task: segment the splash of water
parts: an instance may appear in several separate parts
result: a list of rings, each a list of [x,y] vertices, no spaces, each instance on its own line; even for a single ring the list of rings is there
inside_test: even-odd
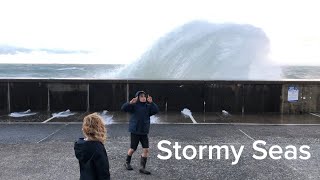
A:
[[[186,116],[184,117],[189,117],[192,121],[193,123],[197,123],[192,115],[191,111],[189,109],[185,108],[181,111],[182,115]]]
[[[224,110],[222,110],[222,116],[226,117],[230,117],[231,115],[228,111]]]
[[[270,62],[270,60],[266,60],[262,62],[252,62],[250,65],[248,79],[253,80],[278,80],[283,78],[284,77],[286,76],[282,75],[282,71],[281,67]]]
[[[31,112],[31,111],[29,108],[28,110],[21,112],[14,112],[9,114],[10,117],[22,117],[31,116],[37,114],[36,112]]]
[[[114,120],[113,119],[113,115],[109,115],[109,111],[105,110],[102,111],[104,112],[98,113],[103,119],[105,125],[113,124]]]
[[[68,108],[68,110],[56,113],[54,113],[51,115],[55,118],[66,117],[71,116],[76,114],[77,113],[72,113]]]
[[[259,64],[259,62],[267,62],[269,50],[269,40],[264,32],[260,29],[251,25],[229,24],[215,24],[199,21],[194,21],[176,29],[172,32],[159,39],[152,48],[145,53],[142,57],[119,72],[117,76],[120,78],[135,79],[182,79],[195,80],[230,79],[237,80],[253,78],[253,76],[250,77],[250,70],[256,66],[251,67],[251,63]]]
[[[153,124],[159,124],[161,122],[159,117],[155,115],[151,116],[150,117],[150,123]]]

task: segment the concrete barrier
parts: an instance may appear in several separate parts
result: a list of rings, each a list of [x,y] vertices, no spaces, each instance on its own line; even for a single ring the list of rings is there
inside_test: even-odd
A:
[[[159,106],[160,110],[164,112],[171,111],[180,111],[184,108],[188,108],[193,112],[221,112],[221,110],[225,110],[235,113],[287,113],[285,114],[315,112],[320,111],[320,81],[313,80],[305,81],[200,81],[144,80],[99,80],[77,79],[0,79],[0,114],[17,111],[23,111],[28,109],[40,111],[60,111],[68,109],[72,111],[99,111],[104,110],[115,111],[119,111],[122,104],[134,97],[135,92],[139,90],[144,90],[152,96],[154,100]],[[288,87],[294,85],[299,89],[299,100],[295,102],[288,102]]]

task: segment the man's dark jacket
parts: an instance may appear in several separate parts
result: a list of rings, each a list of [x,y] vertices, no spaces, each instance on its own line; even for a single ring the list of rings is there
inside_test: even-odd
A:
[[[154,103],[145,103],[137,101],[136,103],[132,104],[128,102],[123,104],[121,108],[123,111],[131,113],[131,117],[129,123],[129,132],[140,135],[145,135],[149,133],[150,125],[150,116],[157,114],[159,110],[158,106]]]

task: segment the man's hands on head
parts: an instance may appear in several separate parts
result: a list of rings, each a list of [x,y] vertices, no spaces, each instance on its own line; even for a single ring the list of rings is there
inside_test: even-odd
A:
[[[131,104],[135,104],[137,102],[138,98],[139,97],[134,97],[136,98],[131,99],[129,103]],[[147,97],[147,101],[148,103],[152,103],[153,101],[152,97],[149,95]]]
[[[136,97],[134,98],[128,103],[132,104],[136,103],[138,98],[139,97]]]

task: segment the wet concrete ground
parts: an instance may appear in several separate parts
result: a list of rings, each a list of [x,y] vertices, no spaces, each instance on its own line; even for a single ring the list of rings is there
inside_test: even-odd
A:
[[[107,120],[108,140],[105,146],[109,156],[112,179],[320,179],[320,113],[297,115],[262,114],[258,115],[238,115],[224,116],[220,113],[192,113],[193,117],[197,124],[192,121],[190,117],[185,117],[179,112],[166,114],[160,113],[151,119],[152,123],[149,137],[151,154],[148,163],[148,168],[153,174],[149,176],[138,174],[140,147],[133,158],[134,171],[124,171],[123,164],[129,144],[129,134],[127,130],[129,115],[122,112],[109,112],[103,116]],[[37,115],[17,118],[13,118],[6,115],[0,115],[0,170],[0,179],[57,179],[79,179],[79,167],[73,151],[73,143],[77,138],[82,137],[81,124],[83,117],[90,112],[76,112],[75,115],[63,118],[52,118],[52,113],[40,112]],[[196,148],[200,145],[233,145],[238,149],[242,144],[245,148],[237,165],[231,165],[233,158],[227,159],[212,159],[208,159],[208,153],[204,154],[204,158],[200,160],[198,156],[192,160],[183,159],[178,160],[173,157],[168,160],[161,160],[156,156],[159,154],[166,155],[158,149],[157,144],[162,140],[169,140],[172,144],[177,141],[182,147],[193,144]],[[264,149],[268,150],[273,145],[279,145],[284,151],[286,146],[292,145],[298,148],[303,145],[310,146],[311,159],[306,160],[286,160],[283,155],[281,160],[274,160],[269,157],[263,160],[256,160],[251,156],[256,153],[251,145],[257,140],[264,140],[267,144]],[[48,123],[41,123],[49,119]]]
[[[222,113],[209,112],[205,113],[191,113],[196,123],[205,123],[224,124],[231,123],[268,124],[272,125],[273,124],[320,124],[320,113],[313,113],[292,115],[270,114],[233,114],[230,116],[223,116]],[[52,122],[82,122],[83,118],[87,115],[94,112],[73,112],[76,114],[71,116],[67,117],[52,118],[52,113],[46,112],[37,112],[37,114],[32,116],[20,117],[13,118],[6,114],[0,115],[0,122],[45,122],[43,121]],[[191,118],[185,116],[179,112],[170,112],[166,113],[160,113],[156,115],[151,118],[151,123],[153,124],[194,123]],[[106,124],[112,124],[127,123],[129,120],[130,116],[131,115],[123,112],[107,112],[105,116],[103,116],[106,120]],[[103,112],[97,112],[101,114]]]
[[[150,132],[150,156],[147,167],[152,173],[150,176],[142,175],[138,172],[141,147],[139,146],[138,152],[134,154],[132,162],[134,171],[125,171],[123,165],[129,143],[129,135],[127,131],[127,124],[112,124],[107,126],[108,132],[108,140],[105,145],[109,158],[112,179],[229,179],[320,179],[320,126],[314,125],[290,126],[282,125],[278,126],[262,125],[213,124],[152,124]],[[79,178],[79,167],[73,151],[73,143],[77,138],[82,136],[81,131],[81,124],[63,123],[34,124],[20,123],[13,124],[0,123],[0,142],[0,179],[22,180],[27,179],[39,180],[48,179],[60,180],[65,179],[71,180]],[[244,149],[239,161],[236,165],[230,165],[234,159],[230,154],[230,159],[225,159],[223,152],[220,161],[216,158],[208,159],[208,152],[204,151],[204,158],[200,160],[198,154],[194,160],[183,159],[178,160],[172,157],[168,160],[160,160],[157,155],[167,155],[158,149],[157,144],[162,140],[167,140],[172,143],[177,142],[183,147],[187,145],[192,145],[196,148],[200,145],[234,145],[237,151],[242,144]],[[282,159],[274,160],[269,157],[263,160],[256,160],[251,156],[258,153],[251,146],[257,140],[264,140],[267,144],[263,147],[268,150],[273,145],[278,145],[284,149],[288,145],[293,145],[298,148],[303,145],[310,146],[311,159],[306,160],[286,160],[282,154]],[[174,152],[172,146],[165,146]],[[214,150],[213,157],[217,155]],[[178,154],[182,154],[181,148]]]

